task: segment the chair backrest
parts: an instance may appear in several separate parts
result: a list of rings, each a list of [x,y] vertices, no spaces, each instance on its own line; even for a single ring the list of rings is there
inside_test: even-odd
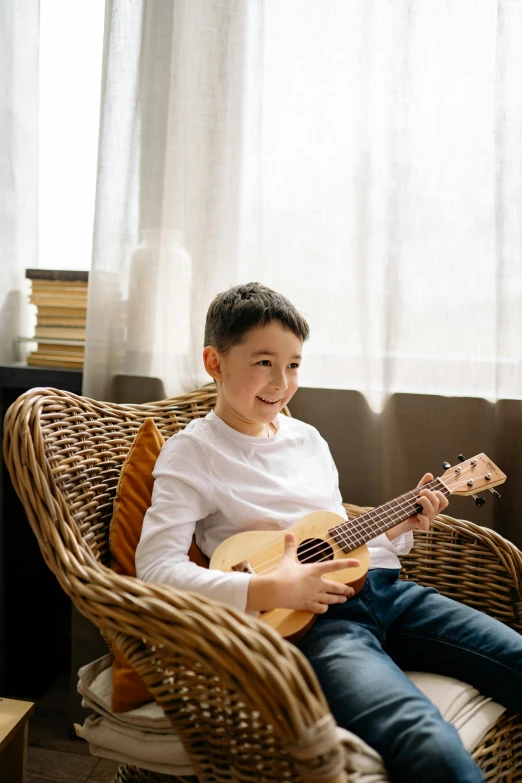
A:
[[[204,416],[215,406],[217,388],[212,384],[171,399],[139,405],[126,405],[96,401],[70,393],[50,388],[35,388],[25,393],[9,408],[4,421],[4,457],[10,474],[47,563],[59,578],[57,570],[61,570],[56,558],[63,562],[67,550],[73,548],[75,557],[81,562],[88,563],[92,557],[109,566],[109,525],[113,510],[113,503],[121,468],[140,426],[147,417],[152,417],[165,439],[186,426],[191,420]]]

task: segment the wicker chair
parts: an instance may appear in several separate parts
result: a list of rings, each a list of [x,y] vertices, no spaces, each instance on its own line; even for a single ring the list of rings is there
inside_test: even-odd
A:
[[[222,604],[191,593],[161,587],[114,574],[109,567],[108,532],[120,469],[143,419],[152,417],[166,438],[197,417],[203,416],[215,405],[215,388],[206,387],[170,400],[140,405],[106,404],[55,389],[33,388],[11,405],[5,417],[4,457],[46,562],[75,606],[98,627],[110,645],[115,642],[140,674],[179,734],[198,777],[169,779],[173,783],[242,781],[325,781],[340,783],[345,780],[345,759],[329,709],[311,667],[299,651],[264,624]],[[418,534],[413,552],[403,559],[403,576],[424,584],[434,584],[442,593],[487,612],[522,632],[522,553],[495,532],[440,514],[429,534]],[[489,781],[522,781],[522,717],[504,714],[473,754]],[[122,764],[113,783],[157,783],[166,777]],[[346,504],[350,516],[366,509]]]

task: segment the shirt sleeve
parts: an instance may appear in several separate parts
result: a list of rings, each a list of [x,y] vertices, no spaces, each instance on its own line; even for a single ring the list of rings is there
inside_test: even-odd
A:
[[[237,572],[228,573],[207,569],[189,561],[188,552],[197,521],[205,518],[216,511],[213,496],[213,482],[208,458],[202,448],[191,437],[180,432],[167,441],[158,458],[153,472],[154,480],[152,503],[145,516],[140,540],[136,552],[136,574],[142,580],[196,592],[231,605],[242,611],[246,610],[248,587],[251,575]]]
[[[414,541],[413,537],[413,533],[409,531],[390,541],[385,532],[375,538],[367,542],[368,547],[373,547],[380,546],[385,548],[397,555],[399,554],[403,555],[409,553],[413,546]]]

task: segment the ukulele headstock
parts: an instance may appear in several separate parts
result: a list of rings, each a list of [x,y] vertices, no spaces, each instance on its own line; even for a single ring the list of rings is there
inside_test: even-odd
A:
[[[505,482],[506,476],[483,452],[472,458],[465,460],[454,466],[447,469],[440,479],[453,494],[464,496],[472,495],[484,489],[491,489]]]

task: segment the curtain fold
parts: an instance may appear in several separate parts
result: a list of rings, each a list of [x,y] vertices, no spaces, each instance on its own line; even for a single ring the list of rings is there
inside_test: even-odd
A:
[[[6,364],[22,360],[26,352],[17,342],[18,336],[29,336],[30,316],[26,295],[25,268],[37,267],[38,251],[38,76],[39,50],[39,4],[33,0],[20,0],[20,2],[0,4],[0,265],[0,362]]]
[[[208,382],[201,363],[204,316],[213,296],[231,285],[257,279],[288,296],[311,323],[311,334],[301,372],[302,386],[360,390],[375,411],[394,392],[479,396],[491,400],[522,397],[522,214],[521,82],[522,4],[509,0],[385,1],[303,0],[207,0],[154,3],[149,0],[108,0],[93,263],[91,273],[84,394],[110,400],[115,376],[127,373],[161,378],[168,395]]]
[[[241,200],[245,112],[244,98],[245,57],[257,58],[249,48],[260,49],[259,27],[250,20],[259,10],[262,1],[146,3],[135,1],[107,3],[99,160],[92,272],[90,277],[84,394],[101,399],[110,399],[114,392],[114,376],[127,373],[161,378],[169,395],[207,382],[201,366],[205,312],[213,295],[240,280]]]

